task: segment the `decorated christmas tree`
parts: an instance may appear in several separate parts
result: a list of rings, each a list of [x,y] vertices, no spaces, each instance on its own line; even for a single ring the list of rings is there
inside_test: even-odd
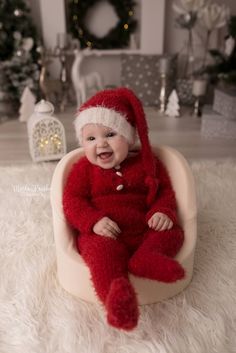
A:
[[[37,50],[38,44],[38,39],[36,29],[31,19],[29,7],[25,1],[21,0],[0,0],[0,80],[1,84],[0,91],[0,102],[4,100],[12,101],[12,104],[18,104],[23,91],[27,85],[33,92],[37,93],[38,89],[39,67],[37,60],[38,60],[38,54]]]

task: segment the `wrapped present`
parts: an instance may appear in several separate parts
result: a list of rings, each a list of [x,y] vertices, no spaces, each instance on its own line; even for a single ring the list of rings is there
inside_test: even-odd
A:
[[[34,162],[47,161],[54,160],[58,160],[63,157],[66,153],[66,146],[65,131],[63,126],[61,122],[54,116],[53,117],[54,108],[51,103],[44,100],[42,100],[35,105],[34,113],[30,117],[27,123],[29,144],[30,152],[32,158]]]
[[[236,120],[231,120],[227,119],[223,116],[216,112],[212,110],[212,108],[208,106],[206,106],[203,111],[202,118],[201,129],[201,133],[203,137],[208,138],[218,138],[235,139],[236,137]]]
[[[215,88],[214,93],[213,110],[217,112],[221,115],[227,119],[232,120],[236,120],[236,88]]]
[[[159,106],[159,100],[161,84],[160,69],[160,59],[164,56],[160,55],[121,54],[121,85],[128,88],[132,89],[136,94],[142,102],[144,106]],[[166,80],[166,96],[168,97],[174,87],[175,81],[176,65],[176,61],[175,56],[170,56],[171,63],[170,68],[171,68],[168,72]]]

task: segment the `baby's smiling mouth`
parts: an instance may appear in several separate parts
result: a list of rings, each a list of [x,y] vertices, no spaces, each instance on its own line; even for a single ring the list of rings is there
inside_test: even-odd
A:
[[[111,157],[113,153],[114,152],[104,152],[100,153],[97,155],[100,159],[105,160]]]

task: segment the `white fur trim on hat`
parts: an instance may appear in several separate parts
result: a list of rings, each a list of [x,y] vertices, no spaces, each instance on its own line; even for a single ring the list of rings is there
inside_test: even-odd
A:
[[[79,113],[76,118],[74,123],[75,125],[76,135],[80,143],[82,142],[82,128],[86,125],[92,123],[97,124],[101,124],[112,129],[121,135],[125,137],[130,144],[134,143],[135,137],[135,129],[127,120],[125,116],[118,112],[112,109],[99,106],[95,107],[87,108]]]

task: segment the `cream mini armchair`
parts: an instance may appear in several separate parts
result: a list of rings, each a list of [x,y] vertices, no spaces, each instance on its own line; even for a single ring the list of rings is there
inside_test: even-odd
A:
[[[153,149],[155,154],[160,158],[168,170],[176,195],[179,219],[185,234],[185,240],[183,246],[178,254],[176,258],[182,265],[186,272],[185,278],[174,283],[168,284],[142,278],[136,277],[130,274],[130,279],[136,291],[140,305],[154,303],[171,297],[182,291],[190,282],[192,277],[197,234],[196,225],[196,218],[197,214],[195,190],[193,177],[187,162],[181,154],[174,149],[166,146],[160,146]],[[53,216],[53,224],[56,249],[57,263],[57,272],[59,281],[62,287],[70,293],[80,298],[90,302],[97,302],[98,300],[92,285],[89,270],[76,248],[74,232],[68,224],[64,216],[62,202],[63,189],[69,172],[72,165],[84,154],[82,148],[78,148],[64,156],[55,169],[51,185],[51,201]]]

